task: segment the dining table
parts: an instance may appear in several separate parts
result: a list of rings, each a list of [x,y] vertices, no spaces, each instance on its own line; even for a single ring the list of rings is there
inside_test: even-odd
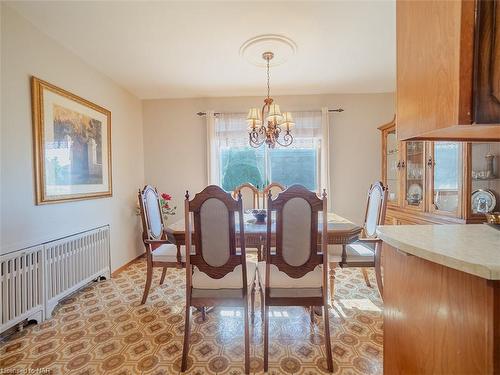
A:
[[[328,213],[327,238],[328,245],[346,245],[357,241],[362,230],[361,227],[347,219],[335,213]],[[262,223],[258,223],[251,212],[246,211],[243,215],[244,225],[245,248],[257,248],[258,252],[258,259],[262,260],[262,250],[266,244],[267,232],[267,222]],[[167,226],[165,230],[170,241],[177,245],[177,252],[180,264],[180,250],[181,246],[185,245],[185,221],[181,219]],[[272,234],[271,241],[273,246],[275,230],[274,217],[272,217],[272,223],[271,228]],[[321,231],[322,225],[322,221],[319,217],[318,224],[318,231]],[[235,227],[239,232],[239,225],[237,219]]]

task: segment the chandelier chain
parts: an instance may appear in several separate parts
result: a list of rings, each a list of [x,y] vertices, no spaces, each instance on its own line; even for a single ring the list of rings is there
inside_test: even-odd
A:
[[[267,62],[267,98],[270,98],[270,60],[268,57]]]

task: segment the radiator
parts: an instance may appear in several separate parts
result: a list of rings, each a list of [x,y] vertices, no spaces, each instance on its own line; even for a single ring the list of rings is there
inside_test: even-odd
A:
[[[51,317],[54,309],[59,301],[91,281],[100,277],[110,278],[110,226],[104,226],[39,245],[0,256],[0,333],[27,319],[41,321]]]
[[[45,318],[51,317],[53,310],[59,301],[91,281],[101,276],[110,278],[109,225],[52,242],[45,245],[45,275],[46,285],[45,290],[46,294],[45,313]]]
[[[0,306],[0,333],[24,320],[36,320],[40,323],[43,318],[44,311],[43,260],[43,245],[19,251],[6,255],[0,257],[0,301],[2,302]]]

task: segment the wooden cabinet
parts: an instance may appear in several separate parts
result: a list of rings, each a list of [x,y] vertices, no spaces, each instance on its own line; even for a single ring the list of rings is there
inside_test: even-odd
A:
[[[469,143],[450,141],[398,141],[395,136],[398,127],[394,121],[379,127],[382,135],[382,182],[389,188],[386,224],[414,224],[472,223],[485,221],[484,213],[478,211],[471,198],[473,193],[479,190],[490,191],[497,203],[494,210],[500,210],[500,143]]]
[[[435,263],[404,252],[384,243],[382,262],[384,273],[384,352],[383,369],[385,374],[500,374],[500,324],[498,318],[500,311],[500,280],[488,280]]]
[[[500,36],[496,26],[500,21],[500,13],[494,1],[475,0],[449,1],[435,0],[413,1],[399,0],[396,5],[397,67],[397,140],[500,140]],[[476,20],[475,16],[476,6],[478,11]]]

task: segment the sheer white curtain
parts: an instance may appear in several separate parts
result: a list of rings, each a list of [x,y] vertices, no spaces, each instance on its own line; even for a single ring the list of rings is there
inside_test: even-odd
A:
[[[322,141],[321,154],[321,178],[320,185],[321,189],[326,189],[328,195],[330,199],[328,201],[328,206],[331,210],[332,195],[333,196],[331,189],[330,178],[330,141],[329,128],[330,128],[328,108],[324,107],[321,110],[321,130],[322,132],[321,137]]]
[[[213,111],[207,111],[206,119],[207,127],[207,168],[208,184],[220,185],[221,174],[220,167],[220,152],[222,148],[227,147],[235,148],[248,146],[248,141],[246,119],[246,114],[242,113],[222,113],[215,116]]]
[[[328,108],[322,108],[321,111],[308,111],[292,112],[296,125],[292,132],[294,137],[294,141],[290,148],[315,148],[319,151],[318,159],[319,163],[318,168],[319,177],[318,186],[318,191],[321,193],[325,188],[330,197],[330,177],[329,160],[330,156],[329,137],[329,115]]]
[[[248,133],[245,113],[225,113],[214,116],[214,111],[207,111],[206,121],[207,125],[207,169],[208,183],[213,184],[220,185],[221,172],[220,169],[220,150],[223,148],[237,148],[248,147]],[[289,148],[315,148],[318,152],[318,192],[326,189],[330,197],[329,158],[330,153],[329,146],[329,116],[327,107],[319,111],[300,111],[292,112],[296,124],[292,131],[294,142]]]
[[[217,148],[215,132],[215,120],[214,111],[206,111],[207,144],[207,185],[219,185],[219,169],[217,153]]]

